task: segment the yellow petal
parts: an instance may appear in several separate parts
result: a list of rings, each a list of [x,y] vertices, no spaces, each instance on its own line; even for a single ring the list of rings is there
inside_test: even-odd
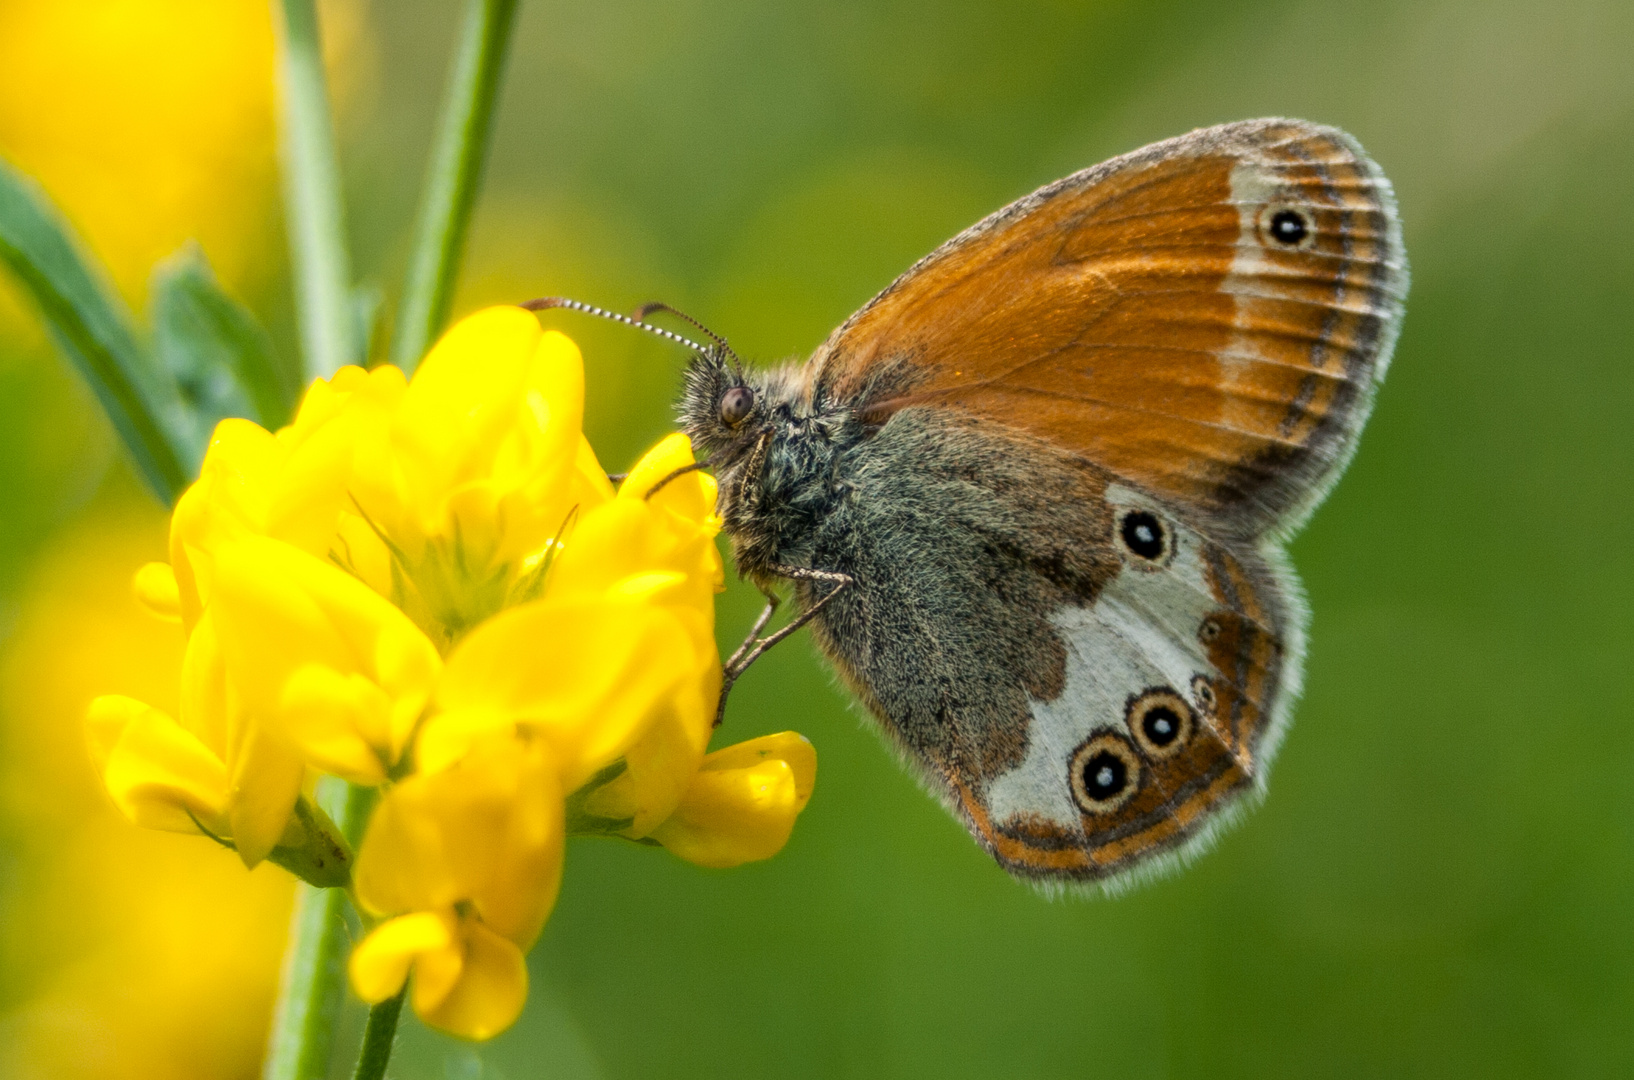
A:
[[[460,320],[439,339],[420,365],[401,404],[395,424],[399,446],[408,457],[407,468],[419,475],[414,482],[436,487],[444,494],[462,480],[485,470],[505,433],[514,425],[535,348],[543,333],[535,316],[517,307],[491,307]]]
[[[96,698],[90,706],[87,724],[93,746],[101,749],[104,782],[115,803],[130,821],[150,828],[197,833],[194,818],[213,830],[227,831],[224,820],[228,807],[228,779],[225,765],[193,735],[161,711],[133,699],[113,695]]]
[[[808,739],[796,732],[786,731],[756,738],[728,746],[711,753],[705,758],[701,768],[707,771],[721,771],[751,767],[767,760],[783,760],[790,766],[796,783],[797,810],[803,810],[809,800],[814,787],[817,764],[815,749]]]
[[[515,307],[495,307],[462,319],[443,336],[417,371],[393,423],[392,442],[400,467],[400,496],[425,535],[444,535],[458,523],[461,543],[476,554],[466,561],[480,563],[505,546],[520,554],[537,546],[560,524],[580,437],[583,395],[582,361],[573,343],[558,333],[543,333],[534,315]],[[450,505],[449,500],[468,485],[478,482],[490,485],[485,502]],[[534,534],[533,540],[499,535],[506,531]]]
[[[387,767],[399,758],[436,680],[441,663],[434,647],[405,614],[347,573],[286,543],[252,536],[224,547],[216,556],[217,597],[212,607],[230,677],[248,714],[275,726],[304,751],[329,762],[354,761],[371,752]],[[383,696],[367,698],[349,691],[324,698],[322,691],[334,691],[354,675],[373,683]],[[323,685],[311,675],[310,667],[325,667],[340,677]],[[293,697],[286,696],[296,672],[306,672]],[[348,738],[354,744],[344,751],[338,744]]]
[[[719,665],[713,661],[713,641],[710,642],[710,661],[701,678],[684,679],[661,706],[646,733],[625,751],[625,771],[589,795],[582,808],[588,815],[615,821],[630,820],[621,835],[641,839],[674,811],[701,764],[713,729],[714,706],[719,689]]]
[[[490,930],[480,922],[468,919],[462,921],[464,951],[459,977],[435,1005],[422,1004],[420,992],[424,962],[417,966],[414,1002],[416,1013],[428,1024],[454,1035],[470,1039],[488,1039],[509,1028],[519,1016],[527,998],[528,976],[523,953],[515,944]]]
[[[264,859],[281,840],[301,789],[305,768],[303,761],[293,745],[258,724],[250,728],[231,764],[229,775],[231,787],[230,823],[232,835],[240,857],[246,867],[252,868]]]
[[[355,866],[354,879],[359,900],[370,912],[387,915],[417,910],[444,910],[463,903],[471,905],[492,929],[524,945],[535,938],[555,900],[561,873],[563,801],[549,756],[542,744],[525,744],[509,735],[487,740],[454,765],[438,773],[414,776],[391,788],[372,817]]]
[[[138,570],[133,581],[133,593],[138,601],[149,613],[162,620],[179,623],[181,619],[181,601],[176,577],[169,564],[156,562],[146,564]]]
[[[232,749],[237,745],[236,718],[230,711],[225,665],[213,616],[208,610],[198,618],[189,636],[182,667],[179,709],[179,722],[224,761],[232,759]]]
[[[685,605],[713,625],[713,595],[723,575],[714,537],[719,525],[713,515],[703,522],[687,521],[666,510],[642,500],[622,497],[582,515],[566,548],[553,571],[550,594],[560,599],[600,594],[630,575],[655,572],[679,573],[688,584],[666,602]]]
[[[631,823],[621,834],[638,839],[644,837],[657,825],[671,815],[691,782],[703,755],[703,743],[707,741],[707,729],[699,739],[694,726],[682,722],[672,709],[655,721],[647,733],[625,752],[625,770],[612,780],[592,792],[583,804],[584,812],[593,817]]]
[[[88,709],[86,720],[86,737],[93,762],[99,773],[105,769],[108,758],[131,721],[152,707],[139,701],[119,695],[104,695],[93,700]]]
[[[427,720],[421,727],[415,746],[415,769],[422,774],[440,772],[464,759],[476,744],[498,735],[511,736],[516,732],[516,716],[498,707],[469,706],[464,708],[441,711]]]
[[[311,386],[293,425],[277,432],[277,462],[269,481],[264,523],[264,534],[283,540],[322,558],[330,553],[338,516],[353,509],[350,492],[358,444],[387,430],[393,410],[407,389],[401,371],[385,364],[369,373],[355,367],[343,368],[327,386],[321,379]]]
[[[668,507],[689,517],[700,519],[714,511],[713,483],[700,469],[674,477],[677,471],[696,463],[689,438],[684,433],[672,433],[647,452],[631,471],[619,489],[618,498],[645,501]]]
[[[172,514],[170,536],[170,563],[177,579],[183,624],[191,628],[208,601],[213,578],[214,552],[221,543],[262,530],[266,514],[267,492],[276,461],[276,442],[271,434],[250,421],[233,418],[218,423],[206,453],[198,480],[183,493]]]
[[[569,501],[585,512],[613,499],[616,494],[614,486],[587,439],[581,435],[576,459],[574,487]]]
[[[449,925],[451,937],[447,946],[425,951],[418,956],[414,965],[414,985],[411,999],[417,1014],[423,1015],[436,1009],[457,986],[466,969],[466,931],[461,924],[465,921],[451,914],[437,913]]]
[[[425,954],[451,948],[455,939],[453,920],[431,912],[418,912],[389,920],[377,926],[353,950],[348,964],[351,983],[359,998],[372,1005],[391,997],[401,989],[415,960]]]
[[[573,790],[625,752],[657,715],[678,685],[697,669],[695,646],[679,619],[662,609],[640,601],[558,602],[548,599],[505,610],[473,631],[450,657],[436,696],[439,705],[450,712],[503,713],[549,742],[561,772],[564,790]]]
[[[728,867],[771,857],[785,846],[795,820],[808,801],[815,778],[815,755],[808,741],[794,733],[781,733],[723,749],[707,757],[672,815],[649,835],[680,857],[707,867]]]
[[[313,766],[357,784],[376,785],[386,780],[386,771],[375,746],[389,747],[391,701],[377,684],[355,672],[344,674],[321,664],[304,664],[287,679],[280,700],[281,725]]]

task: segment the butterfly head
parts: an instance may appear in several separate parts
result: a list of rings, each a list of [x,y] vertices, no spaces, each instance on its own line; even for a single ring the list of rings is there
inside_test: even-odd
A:
[[[679,406],[679,424],[692,440],[696,452],[707,457],[717,471],[732,465],[765,433],[768,419],[765,389],[760,379],[752,378],[724,347],[712,346],[696,354],[686,370],[685,386]]]

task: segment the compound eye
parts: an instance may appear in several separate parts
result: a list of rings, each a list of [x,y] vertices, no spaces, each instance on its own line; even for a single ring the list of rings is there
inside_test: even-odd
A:
[[[745,421],[754,409],[755,396],[752,390],[739,386],[727,390],[720,399],[719,410],[719,417],[726,426],[735,428]]]

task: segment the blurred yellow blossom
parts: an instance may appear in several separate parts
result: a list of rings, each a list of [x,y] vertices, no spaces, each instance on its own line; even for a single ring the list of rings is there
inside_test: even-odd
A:
[[[146,1080],[200,1080],[253,1075],[262,1052],[289,909],[290,878],[271,866],[247,875],[231,853],[168,832],[135,832],[94,785],[77,721],[91,693],[113,689],[176,713],[184,640],[179,628],[154,624],[124,588],[132,566],[164,550],[163,514],[144,498],[128,503],[111,491],[90,517],[57,534],[21,600],[0,668],[0,708],[6,752],[0,763],[0,817],[8,837],[7,892],[0,936],[6,958],[7,1007],[0,1019],[0,1071],[10,1076],[82,1080],[128,1077]]]
[[[267,857],[321,885],[327,824],[300,792],[314,771],[385,789],[357,855],[352,880],[363,913],[379,921],[356,949],[350,967],[354,987],[368,1002],[384,1001],[413,978],[412,1004],[426,1022],[469,1038],[487,1038],[513,1023],[527,994],[524,956],[547,920],[560,882],[564,836],[572,830],[659,842],[700,865],[727,866],[770,856],[782,847],[813,786],[815,755],[799,735],[772,736],[705,756],[722,677],[714,639],[714,594],[723,586],[714,480],[698,470],[685,435],[664,438],[615,490],[582,435],[583,371],[577,347],[518,307],[494,307],[450,328],[409,381],[396,368],[346,369],[311,386],[292,425],[273,434],[239,419],[218,426],[197,481],[176,504],[168,564],[142,567],[133,588],[144,606],[188,635],[175,715],[125,695],[98,698],[87,717],[90,740],[111,797],[131,821],[159,828],[203,831],[234,844],[247,866]]]
[[[277,240],[264,223],[275,186],[272,84],[273,42],[266,5],[249,0],[17,0],[0,6],[0,152],[41,181],[106,260],[116,282],[127,297],[139,297],[153,264],[196,236],[225,281],[242,285],[258,256]]]
[[[276,187],[273,109],[273,37],[268,5],[258,0],[10,0],[0,5],[0,153],[41,182],[106,263],[118,288],[133,301],[141,296],[153,265],[191,239],[199,239],[219,277],[232,288],[254,287],[266,278],[267,254],[281,246],[270,211]],[[364,0],[330,0],[322,4],[332,85],[340,105],[366,98],[375,65]]]

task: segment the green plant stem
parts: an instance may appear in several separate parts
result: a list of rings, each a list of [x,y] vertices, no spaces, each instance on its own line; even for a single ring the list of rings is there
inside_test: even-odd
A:
[[[265,1080],[321,1080],[327,1075],[337,1017],[344,997],[346,954],[349,936],[345,919],[347,895],[343,888],[315,888],[302,882],[297,885],[297,898],[263,1074]],[[375,797],[375,790],[347,785],[336,806],[327,808],[355,851]]]
[[[407,990],[407,986],[397,994],[373,1006],[370,1011],[358,1060],[352,1080],[382,1080],[392,1052],[397,1025]]]
[[[471,212],[486,156],[499,86],[517,6],[516,0],[469,0],[461,35],[450,77],[416,222],[413,244],[390,355],[391,362],[410,372],[441,328],[447,316]]]
[[[351,296],[351,280],[337,158],[327,92],[318,21],[313,0],[275,0],[279,35],[278,68],[280,113],[280,145],[285,195],[285,209],[303,360],[303,384],[313,378],[329,376],[346,364],[359,362],[359,334]]]

